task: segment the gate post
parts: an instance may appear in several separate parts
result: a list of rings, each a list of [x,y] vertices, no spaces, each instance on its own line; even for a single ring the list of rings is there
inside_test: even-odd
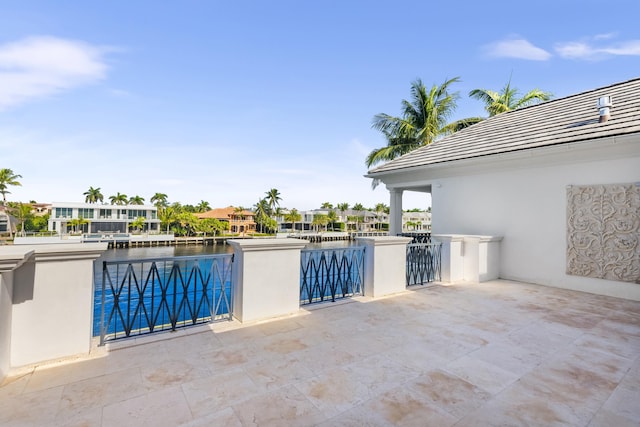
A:
[[[375,237],[357,238],[356,241],[365,245],[364,286],[364,295],[374,297],[374,298],[397,293],[402,292],[406,290],[406,257],[407,245],[412,239],[408,237],[386,236]]]
[[[233,277],[233,315],[241,322],[247,322],[271,318],[298,312],[300,304],[300,252],[309,241],[297,239],[251,239],[241,240],[228,240],[234,250]]]

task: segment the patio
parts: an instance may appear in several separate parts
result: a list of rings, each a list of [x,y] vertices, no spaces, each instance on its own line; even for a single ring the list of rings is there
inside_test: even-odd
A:
[[[136,425],[241,426],[401,426],[538,425],[613,426],[640,425],[640,302],[625,300],[541,286],[499,280],[478,284],[457,284],[449,286],[415,287],[404,293],[380,299],[361,298],[304,308],[299,315],[250,325],[226,322],[115,343],[96,349],[87,357],[14,370],[0,387],[0,424],[9,426],[36,425],[132,426]]]

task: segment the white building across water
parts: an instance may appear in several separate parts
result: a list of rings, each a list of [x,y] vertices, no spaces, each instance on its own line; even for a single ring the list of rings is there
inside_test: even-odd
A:
[[[144,224],[140,231],[149,232],[160,232],[160,222],[157,215],[157,207],[152,205],[104,205],[81,203],[53,202],[51,208],[51,213],[48,225],[48,230],[61,234],[65,234],[71,231],[76,231],[86,233],[98,233],[102,232],[115,233],[126,233],[129,229],[129,225],[140,218],[144,218]]]

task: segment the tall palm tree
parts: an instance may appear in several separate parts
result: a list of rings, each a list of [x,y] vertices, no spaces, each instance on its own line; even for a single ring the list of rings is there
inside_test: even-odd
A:
[[[321,209],[332,209],[335,207],[329,202],[323,202],[321,206]]]
[[[511,86],[511,76],[506,85],[498,92],[486,89],[475,89],[469,92],[469,96],[482,101],[485,105],[485,110],[492,116],[508,111],[539,103],[551,99],[552,94],[538,89],[533,89],[526,93],[520,98],[517,88]]]
[[[166,232],[169,233],[170,228],[171,224],[175,221],[176,215],[176,208],[169,206],[163,208],[158,211],[158,218],[161,222],[161,225],[166,226]]]
[[[157,208],[164,207],[166,207],[168,203],[168,197],[166,194],[157,192],[150,198],[150,202],[154,204]]]
[[[136,195],[129,198],[129,204],[134,205],[143,205],[145,200],[145,199],[138,195]]]
[[[205,212],[211,210],[211,208],[209,202],[202,200],[201,200],[199,204],[196,207],[196,211],[199,212]]]
[[[376,225],[379,230],[380,226],[379,223],[380,225],[379,218],[381,214],[381,213],[385,212],[388,210],[388,206],[386,204],[382,203],[377,203],[374,209],[377,215],[376,218]]]
[[[330,210],[327,215],[328,222],[332,225],[332,231],[334,231],[335,225],[338,219],[338,217],[335,211],[336,210]]]
[[[458,93],[450,93],[449,88],[452,84],[460,81],[459,76],[445,81],[440,86],[434,85],[428,90],[419,78],[411,84],[411,101],[402,100],[402,117],[397,117],[382,113],[374,116],[372,127],[382,132],[387,140],[387,146],[371,151],[366,160],[366,166],[370,167],[380,162],[392,160],[417,148],[431,143],[437,139],[480,121],[480,118],[470,118],[448,123],[455,110]]]
[[[6,203],[6,194],[11,194],[8,190],[8,186],[21,186],[21,183],[17,180],[23,176],[13,173],[12,169],[4,168],[0,170],[0,192],[3,196],[2,203],[4,206]]]
[[[128,198],[126,194],[122,194],[118,192],[116,195],[113,195],[109,197],[110,203],[113,205],[126,205],[128,200]]]
[[[294,208],[289,211],[289,213],[285,215],[285,221],[287,222],[291,222],[292,224],[292,232],[296,231],[295,230],[295,223],[301,221],[302,217],[303,216],[299,213],[297,209]]]
[[[271,212],[271,214],[275,214],[276,209],[279,205],[279,202],[282,200],[280,196],[281,196],[279,192],[276,188],[273,188],[266,192],[266,199],[270,208]]]
[[[344,212],[348,210],[349,208],[349,203],[343,202],[345,203],[338,203],[336,207],[337,207],[337,209],[341,211],[341,216],[344,216]],[[344,220],[345,224],[347,222],[346,219]]]
[[[269,218],[270,209],[267,199],[260,199],[254,206],[255,212],[255,219],[256,223],[260,225],[260,232],[264,233],[265,220]]]
[[[21,226],[20,236],[26,236],[25,228],[25,224],[28,219],[32,216],[32,210],[33,208],[31,204],[24,203],[19,203],[14,209],[16,219],[20,222]]]
[[[82,194],[86,196],[85,199],[85,203],[92,203],[103,202],[104,198],[103,194],[101,193],[100,188],[93,188],[91,185],[87,191]]]

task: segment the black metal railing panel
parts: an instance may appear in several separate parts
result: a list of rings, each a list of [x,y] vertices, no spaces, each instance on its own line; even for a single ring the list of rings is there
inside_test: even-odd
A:
[[[96,290],[96,303],[94,311],[94,317],[99,314],[98,323],[93,327],[99,331],[101,345],[110,340],[205,323],[213,320],[232,319],[232,254],[191,256],[119,261],[103,261],[102,286]]]
[[[407,245],[406,268],[406,280],[407,286],[416,285],[421,285],[431,282],[441,280],[441,255],[442,243],[411,243]]]
[[[301,305],[350,297],[363,294],[364,280],[364,246],[354,246],[346,248],[333,248],[306,250],[301,250],[301,270],[300,301]]]
[[[399,233],[398,236],[407,237],[411,237],[412,239],[413,240],[409,243],[422,243],[426,244],[431,243],[431,233],[427,232],[407,232],[403,233]]]

